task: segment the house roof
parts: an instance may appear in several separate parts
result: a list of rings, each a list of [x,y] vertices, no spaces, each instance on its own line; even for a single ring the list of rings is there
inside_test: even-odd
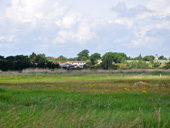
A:
[[[66,62],[72,63],[83,62],[85,63],[85,61],[68,61]]]
[[[99,59],[98,58],[97,62],[101,62],[103,60]]]
[[[57,62],[52,62],[55,63],[61,63],[61,61]]]

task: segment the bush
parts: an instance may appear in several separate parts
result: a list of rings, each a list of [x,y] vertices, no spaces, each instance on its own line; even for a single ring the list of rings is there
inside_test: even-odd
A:
[[[170,69],[170,62],[166,63],[166,65],[162,68],[169,69]]]
[[[153,68],[157,68],[160,67],[160,63],[159,62],[155,62],[153,65]]]

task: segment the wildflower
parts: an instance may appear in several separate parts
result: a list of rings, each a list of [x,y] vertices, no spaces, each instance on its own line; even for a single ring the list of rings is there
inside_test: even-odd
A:
[[[148,91],[144,90],[141,92],[145,93]]]
[[[61,87],[58,89],[62,90],[64,88]]]
[[[21,86],[18,87],[21,88]]]
[[[147,88],[144,87],[143,89],[145,90]]]
[[[95,84],[92,84],[92,87],[95,87]]]
[[[30,87],[27,89],[31,90],[33,88]]]
[[[129,91],[131,89],[125,88],[124,89],[125,91]]]
[[[108,92],[110,90],[105,89],[105,92]]]

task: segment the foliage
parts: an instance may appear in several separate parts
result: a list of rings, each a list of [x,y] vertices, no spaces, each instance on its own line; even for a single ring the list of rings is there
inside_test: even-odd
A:
[[[146,61],[153,61],[154,60],[154,56],[150,56],[152,55],[143,57],[143,60]]]
[[[159,60],[167,60],[167,58],[162,55],[162,56],[159,57]]]
[[[99,53],[95,53],[90,56],[90,61],[91,61],[94,66],[96,62],[98,59],[101,59],[101,55]]]
[[[142,57],[140,53],[139,56],[134,58],[131,58],[131,60],[142,60]]]
[[[102,68],[106,70],[111,69],[112,69],[113,65],[112,66],[113,60],[113,53],[111,52],[107,52],[109,53],[104,54],[102,58]]]
[[[62,56],[60,56],[56,59],[59,61],[67,61],[67,58],[61,55]]]
[[[167,62],[163,68],[168,69],[170,69],[170,62],[168,62],[168,64]]]
[[[156,68],[160,67],[161,64],[158,62],[154,62],[153,67]]]
[[[88,50],[84,50],[77,54],[78,56],[78,60],[87,60],[89,57],[89,51]]]
[[[103,69],[107,70],[108,69],[116,69],[119,67],[115,65],[113,65],[113,62],[118,63],[124,62],[127,58],[126,54],[122,53],[118,53],[114,52],[115,53],[109,52],[105,54],[104,54],[102,58],[102,65]]]
[[[135,61],[129,62],[127,63],[129,68],[132,69],[139,69],[137,68],[141,69],[145,69],[149,68],[149,66],[145,61],[139,60],[140,61]]]
[[[13,56],[9,56],[5,58],[6,57],[1,57],[0,62],[0,70],[6,71],[9,70],[22,70],[28,68],[47,68],[52,69],[57,68],[60,66],[57,64],[53,64],[55,63],[50,62],[46,59],[45,54],[41,54],[35,55],[37,54],[33,53],[29,56],[30,57],[21,55]]]

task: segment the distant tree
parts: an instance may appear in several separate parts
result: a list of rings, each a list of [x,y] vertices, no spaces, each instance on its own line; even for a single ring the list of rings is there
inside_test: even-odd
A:
[[[5,57],[0,55],[0,60],[3,60],[4,58]]]
[[[118,67],[117,66],[113,64],[113,58],[114,54],[111,52],[107,52],[109,53],[104,54],[102,58],[102,60],[101,67],[106,70],[111,69],[117,69]]]
[[[88,58],[84,56],[82,56],[80,60],[82,61],[86,61]]]
[[[160,67],[160,63],[158,62],[154,62],[153,67],[153,68],[157,68]]]
[[[135,60],[142,60],[142,57],[140,53],[139,56],[132,59]]]
[[[149,66],[145,61],[139,60],[138,61],[134,61],[127,63],[129,68],[132,69],[145,69],[149,68]]]
[[[170,69],[170,62],[168,62],[168,64],[167,62],[163,68],[168,69]]]
[[[41,60],[42,62],[42,58],[44,60],[46,60],[45,54],[38,54],[37,56],[36,54],[35,62],[37,63]]]
[[[69,58],[66,60],[71,61],[76,61],[77,59],[77,57],[73,58]]]
[[[86,56],[86,61],[89,57],[89,51],[88,50],[84,50],[77,54],[78,56],[78,60],[81,60],[83,56],[83,58],[84,60]]]
[[[110,58],[113,58],[113,53],[111,52],[107,52],[109,53],[105,53],[102,57],[102,61],[101,65],[103,69],[108,70],[110,65],[110,64],[107,63],[111,62],[112,64],[113,61],[114,60]],[[111,59],[112,60],[109,60],[107,59]],[[108,67],[108,65],[109,65],[109,66]]]
[[[33,65],[35,62],[36,58],[36,54],[33,52],[30,56],[30,61]]]
[[[157,59],[162,60],[167,60],[167,58],[162,55],[163,56],[161,56]]]
[[[56,59],[59,61],[67,61],[67,58],[61,55]]]
[[[147,56],[143,57],[143,60],[146,61],[153,61],[155,57],[151,55],[149,56]]]
[[[118,53],[114,52],[113,55],[113,61],[116,63],[121,63],[128,59],[128,58],[125,53]]]
[[[101,58],[101,55],[99,53],[95,53],[91,55],[90,58],[91,63],[94,65],[97,60]]]

